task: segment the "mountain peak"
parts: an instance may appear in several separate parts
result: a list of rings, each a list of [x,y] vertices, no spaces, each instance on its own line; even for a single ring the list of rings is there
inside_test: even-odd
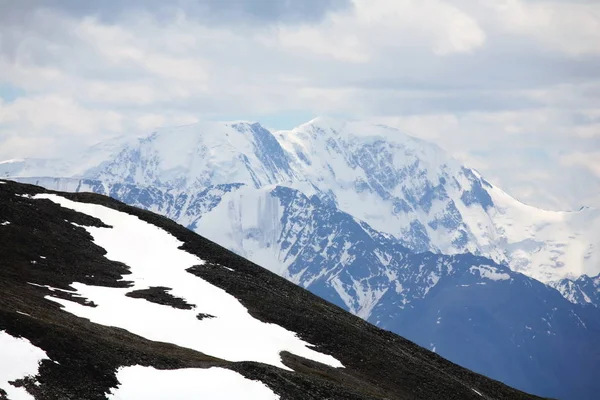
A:
[[[250,183],[257,187],[289,180],[291,173],[286,156],[273,134],[258,123],[244,122],[226,122],[203,121],[194,124],[169,128],[161,128],[145,138],[140,139],[136,145],[124,147],[118,156],[108,161],[94,177],[115,182],[133,182],[146,186],[155,185],[177,189],[206,187],[213,184]]]
[[[322,115],[289,131],[271,132],[258,123],[247,121],[214,122],[204,121],[190,125],[159,129],[145,139],[122,147],[99,146],[73,160],[28,160],[24,162],[0,164],[0,177],[79,177],[101,181],[102,185],[123,183],[162,190],[200,192],[215,185],[242,184],[257,188],[281,185],[299,189],[307,194],[347,212],[379,232],[392,235],[413,251],[452,254],[468,252],[489,257],[497,262],[509,264],[513,269],[545,282],[583,274],[598,275],[598,255],[592,250],[597,246],[600,211],[587,208],[577,213],[552,212],[526,206],[496,187],[489,184],[475,171],[464,166],[435,144],[411,137],[394,128],[365,121],[355,121]]]
[[[351,121],[346,119],[330,116],[324,115],[322,116],[318,116],[305,123],[301,124],[297,128],[310,126],[330,129],[334,129],[342,127]]]

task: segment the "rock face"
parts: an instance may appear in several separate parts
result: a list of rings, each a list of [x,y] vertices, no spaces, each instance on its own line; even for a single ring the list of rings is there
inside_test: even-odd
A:
[[[334,399],[532,399],[536,398],[459,366],[399,336],[376,327],[210,241],[165,218],[100,195],[50,192],[38,187],[0,180],[0,289],[0,397],[4,399],[140,399],[149,396],[165,398]]]
[[[319,118],[290,131],[271,133],[256,123],[207,123],[161,130],[143,139],[118,146],[108,143],[90,152],[103,160],[92,167],[78,159],[60,162],[61,175],[52,175],[52,161],[44,165],[50,173],[40,173],[39,160],[30,166],[26,160],[12,166],[9,175],[19,180],[53,189],[76,192],[90,191],[111,196],[126,203],[165,215],[177,222],[375,324],[398,333],[461,364],[528,391],[561,398],[586,398],[595,384],[589,370],[575,372],[571,365],[599,365],[598,356],[589,352],[599,321],[598,312],[566,302],[556,291],[531,278],[548,283],[563,279],[598,275],[600,266],[597,251],[600,215],[597,209],[583,209],[577,212],[551,212],[524,205],[483,179],[476,171],[466,168],[435,146],[386,127]],[[558,353],[557,347],[570,349],[568,354]]]

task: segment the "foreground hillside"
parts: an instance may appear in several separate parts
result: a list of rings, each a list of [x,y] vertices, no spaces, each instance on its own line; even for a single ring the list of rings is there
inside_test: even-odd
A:
[[[0,399],[78,399],[203,398],[310,399],[520,399],[535,398],[498,382],[466,370],[394,334],[379,329],[163,217],[134,208],[100,195],[54,193],[32,186],[0,181],[0,343]]]

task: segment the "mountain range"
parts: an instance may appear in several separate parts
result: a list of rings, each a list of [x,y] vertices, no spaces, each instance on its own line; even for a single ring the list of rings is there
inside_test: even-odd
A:
[[[12,179],[70,192],[93,191],[166,216],[177,222],[380,327],[396,332],[462,365],[528,392],[562,398],[593,398],[598,390],[593,371],[600,365],[600,355],[590,349],[598,348],[600,319],[598,297],[600,211],[593,208],[560,212],[542,210],[519,202],[435,146],[388,127],[319,117],[290,131],[271,132],[255,122],[205,123],[162,129],[140,139],[119,139],[96,145],[84,153],[58,160],[11,160],[0,164],[0,174]]]
[[[199,236],[168,219],[100,195],[50,192],[38,187],[0,180],[0,309],[0,396],[3,400],[98,399],[125,400],[150,399],[248,399],[253,400],[302,399],[380,400],[387,399],[533,399],[538,398],[462,368],[395,334],[377,328],[276,275]]]

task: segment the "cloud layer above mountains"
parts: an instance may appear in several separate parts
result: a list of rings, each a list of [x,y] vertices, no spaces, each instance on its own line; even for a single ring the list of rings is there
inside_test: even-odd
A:
[[[138,0],[91,2],[71,0],[0,0],[0,159],[31,156],[54,157],[115,135],[145,134],[157,126],[191,123],[200,119],[249,119],[265,121],[275,128],[287,128],[313,116],[325,114],[356,119],[367,119],[400,127],[410,134],[433,140],[523,200],[549,208],[575,208],[583,204],[600,206],[600,3],[593,1],[498,0],[457,1],[425,0],[255,0],[251,1],[179,0],[171,2]]]

